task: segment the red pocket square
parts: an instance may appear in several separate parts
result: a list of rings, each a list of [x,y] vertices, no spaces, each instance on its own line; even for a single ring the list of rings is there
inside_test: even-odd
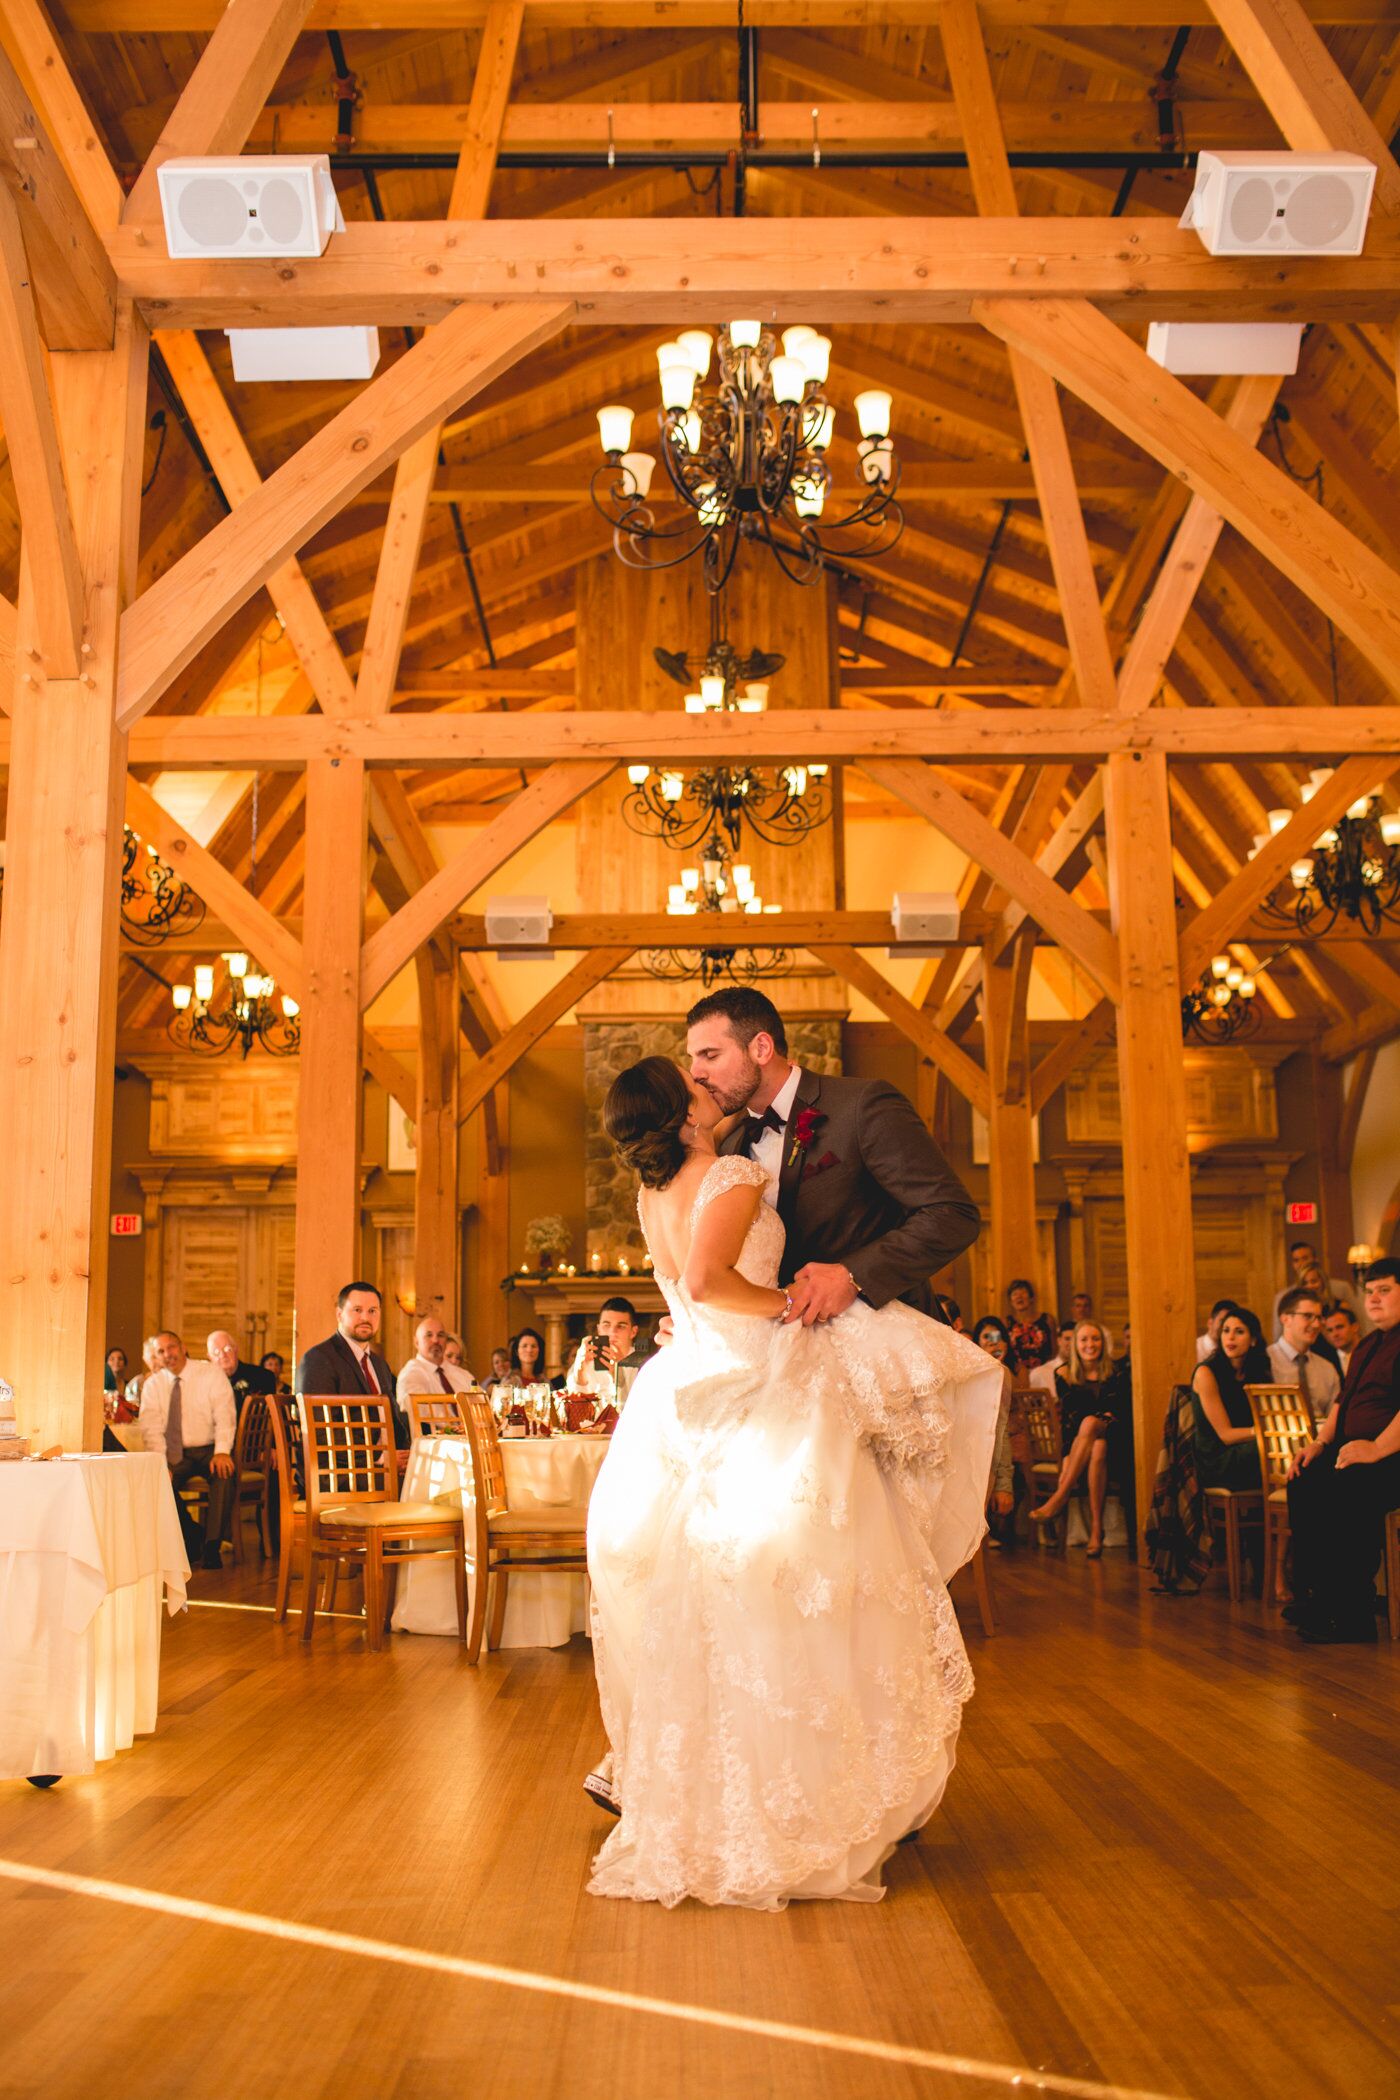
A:
[[[841,1163],[834,1153],[828,1151],[817,1161],[808,1165],[805,1169],[802,1177],[804,1181],[817,1175]]]

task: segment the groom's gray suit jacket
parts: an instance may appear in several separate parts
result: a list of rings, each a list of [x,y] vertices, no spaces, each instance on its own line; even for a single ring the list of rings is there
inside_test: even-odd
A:
[[[788,1233],[780,1279],[786,1284],[807,1261],[840,1262],[850,1270],[866,1300],[877,1308],[897,1297],[939,1318],[929,1278],[975,1241],[981,1223],[979,1210],[906,1097],[886,1082],[836,1078],[804,1070],[784,1134],[777,1207]],[[720,1147],[725,1154],[748,1151],[751,1132],[747,1115]],[[812,1131],[807,1145],[797,1142],[800,1128]]]

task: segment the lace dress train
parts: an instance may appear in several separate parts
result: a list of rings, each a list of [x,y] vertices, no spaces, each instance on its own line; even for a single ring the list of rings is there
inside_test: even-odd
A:
[[[673,1905],[686,1898],[775,1910],[796,1896],[878,1900],[881,1865],[900,1838],[935,1811],[952,1768],[961,1713],[973,1680],[945,1582],[980,1540],[1002,1375],[973,1344],[900,1304],[877,1313],[860,1303],[830,1327],[803,1329],[692,1305],[681,1285],[657,1272],[677,1329],[674,1343],[641,1371],[595,1488],[588,1522],[595,1664],[622,1816],[596,1859],[591,1891]],[[784,1240],[780,1219],[762,1204],[738,1263],[751,1282],[775,1280]],[[763,1170],[744,1158],[722,1158],[704,1178],[692,1215],[736,1181],[764,1182]]]

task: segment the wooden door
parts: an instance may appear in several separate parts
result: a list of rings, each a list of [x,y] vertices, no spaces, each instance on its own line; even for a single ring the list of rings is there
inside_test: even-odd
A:
[[[180,1335],[190,1356],[204,1357],[208,1333],[226,1327],[242,1345],[243,1333],[239,1309],[247,1304],[252,1268],[252,1216],[246,1208],[172,1208],[166,1213],[160,1323]]]

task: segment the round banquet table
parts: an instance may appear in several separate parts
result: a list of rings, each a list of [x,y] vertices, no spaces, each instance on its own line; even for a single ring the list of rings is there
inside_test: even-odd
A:
[[[586,1505],[611,1443],[605,1436],[557,1435],[549,1438],[501,1439],[509,1506],[514,1510],[537,1506]],[[509,1648],[564,1646],[575,1632],[587,1632],[587,1577],[566,1570],[510,1574],[501,1646]],[[469,1613],[475,1596],[473,1564],[475,1494],[470,1449],[465,1437],[443,1436],[414,1439],[400,1493],[405,1501],[432,1501],[463,1510],[466,1528]],[[395,1630],[456,1637],[458,1630],[453,1573],[445,1558],[401,1567],[392,1624]]]
[[[0,1779],[88,1773],[157,1725],[162,1594],[172,1615],[185,1606],[189,1570],[167,1467],[161,1453],[85,1454],[48,1461],[0,1463]]]

